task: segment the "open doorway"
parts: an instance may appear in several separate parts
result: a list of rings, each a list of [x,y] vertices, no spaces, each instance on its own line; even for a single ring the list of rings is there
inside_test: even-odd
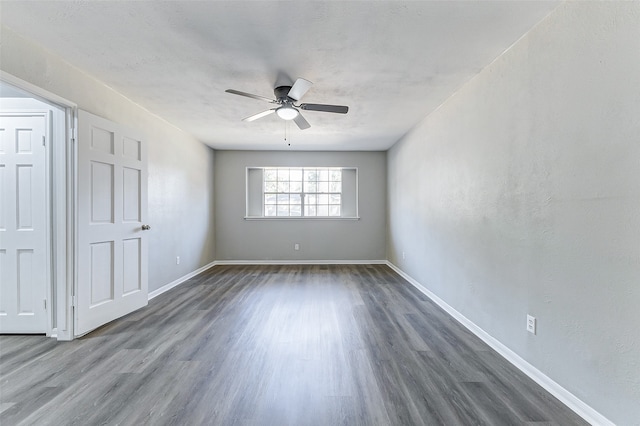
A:
[[[0,333],[43,334],[68,341],[73,337],[71,299],[73,284],[73,251],[74,149],[73,145],[74,113],[73,106],[67,103],[58,103],[53,95],[49,97],[44,92],[3,73],[0,78],[0,241]]]

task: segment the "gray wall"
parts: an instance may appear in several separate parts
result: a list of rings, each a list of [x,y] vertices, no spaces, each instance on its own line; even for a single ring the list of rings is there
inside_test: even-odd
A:
[[[386,260],[385,247],[386,166],[386,152],[306,152],[216,151],[215,165],[216,229],[216,255],[218,260]],[[305,219],[245,220],[245,168],[260,166],[327,166],[358,167],[359,179],[359,206],[360,220],[311,220]],[[293,251],[294,243],[300,243],[300,251]]]
[[[566,2],[502,56],[462,88],[388,152],[388,254],[391,261],[484,330],[613,422],[622,425],[640,424],[640,166],[640,2]],[[538,335],[532,335],[525,330],[527,312],[538,318]]]
[[[79,108],[121,124],[140,129],[148,141],[149,178],[148,197],[148,220],[152,228],[149,243],[149,291],[154,290],[183,276],[214,260],[213,181],[214,152],[210,148],[106,86],[101,82],[77,69],[36,45],[22,38],[3,26],[1,35],[0,68],[6,72],[77,104]],[[182,262],[176,266],[176,256],[180,256]]]

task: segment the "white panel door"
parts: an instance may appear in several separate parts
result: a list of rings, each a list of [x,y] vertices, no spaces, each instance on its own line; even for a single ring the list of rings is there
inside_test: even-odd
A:
[[[147,226],[143,226],[147,213],[147,171],[146,146],[142,138],[130,129],[83,111],[79,111],[78,118],[78,275],[75,335],[82,335],[100,326],[146,305],[148,301]]]
[[[48,240],[47,234],[46,149],[45,145],[46,127],[46,116],[42,114],[15,113],[1,112],[0,117],[0,333],[43,333],[47,331],[46,301],[48,280],[47,244]]]

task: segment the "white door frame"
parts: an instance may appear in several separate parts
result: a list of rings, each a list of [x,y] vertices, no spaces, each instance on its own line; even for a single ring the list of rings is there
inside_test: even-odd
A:
[[[63,109],[65,125],[54,127],[50,153],[51,178],[50,193],[50,217],[51,243],[48,249],[51,254],[51,278],[53,282],[48,291],[51,298],[56,300],[56,318],[51,318],[52,309],[49,310],[49,329],[46,334],[61,340],[73,340],[74,333],[73,326],[74,322],[73,297],[77,274],[75,258],[77,258],[76,229],[77,205],[77,105],[41,88],[0,70],[0,80],[32,94],[34,98]],[[51,293],[53,287],[55,295]],[[60,116],[54,119],[61,120]]]

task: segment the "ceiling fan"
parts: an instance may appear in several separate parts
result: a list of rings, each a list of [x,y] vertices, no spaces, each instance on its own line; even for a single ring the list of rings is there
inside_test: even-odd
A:
[[[266,101],[278,106],[245,118],[241,121],[253,121],[271,114],[275,112],[279,117],[285,120],[293,120],[301,130],[307,129],[311,126],[301,114],[299,110],[303,110],[327,112],[346,114],[349,108],[347,106],[320,104],[312,104],[306,103],[296,104],[310,88],[313,83],[299,77],[292,86],[279,86],[274,89],[275,100],[265,97],[231,89],[227,89],[225,92],[233,94]]]

